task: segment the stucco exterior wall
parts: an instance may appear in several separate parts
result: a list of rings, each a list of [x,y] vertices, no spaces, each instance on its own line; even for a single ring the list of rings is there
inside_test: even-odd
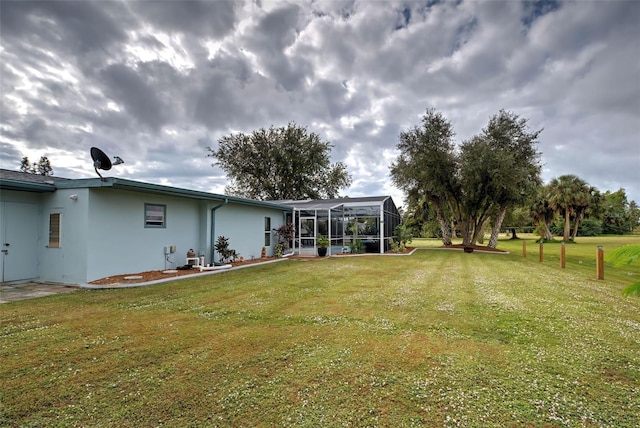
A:
[[[0,193],[0,245],[2,250],[6,250],[7,254],[2,253],[0,264],[2,270],[1,275],[2,281],[10,282],[24,280],[39,280],[41,269],[41,256],[39,251],[42,247],[42,231],[40,227],[42,217],[41,200],[41,194],[33,192],[22,192],[3,189]]]
[[[149,270],[171,269],[185,264],[187,250],[194,249],[197,253],[202,233],[200,229],[203,206],[201,202],[190,199],[126,191],[120,191],[109,188],[91,188],[90,193],[90,206],[87,231],[88,253],[86,281],[90,281],[115,274],[132,273]],[[153,228],[145,227],[145,204],[158,204],[166,206],[165,228]],[[168,261],[165,252],[165,247],[176,246],[176,252],[169,254]]]
[[[284,223],[284,216],[283,211],[264,207],[252,207],[244,205],[234,204],[228,204],[215,211],[215,232],[214,243],[218,236],[224,236],[229,239],[229,247],[236,250],[240,255],[247,259],[256,258],[260,258],[262,248],[265,242],[265,217],[271,217],[271,229],[277,228]],[[275,246],[277,242],[276,236],[271,231],[271,244],[266,248],[267,252],[267,256],[273,256]],[[214,260],[218,261],[217,253]]]
[[[60,189],[53,193],[42,194],[42,215],[40,225],[42,233],[42,245],[40,245],[41,270],[40,275],[41,280],[45,281],[65,283],[76,283],[85,281],[88,249],[87,241],[88,211],[89,202],[88,197],[88,189]],[[49,248],[49,218],[52,213],[60,213],[61,217],[60,232],[60,248]],[[70,199],[70,195],[77,195],[77,200]]]
[[[225,204],[226,197],[220,195],[220,200],[161,193],[120,189],[110,186],[86,186],[84,181],[78,180],[78,187],[68,185],[53,192],[40,193],[23,191],[2,190],[0,201],[24,204],[37,212],[29,227],[21,226],[30,230],[37,230],[30,238],[27,259],[36,266],[26,279],[63,283],[83,283],[113,275],[174,268],[185,264],[188,250],[193,249],[197,255],[204,255],[206,264],[218,259],[213,250],[216,238],[222,235],[230,239],[230,247],[246,258],[259,258],[265,242],[265,216],[271,219],[270,229],[278,228],[284,221],[284,210],[230,200]],[[145,204],[157,204],[166,206],[165,227],[145,227]],[[49,226],[50,214],[60,213],[60,245],[56,248],[49,248]],[[266,255],[273,256],[276,238],[269,229],[270,242]],[[175,252],[165,255],[165,248],[175,246]]]

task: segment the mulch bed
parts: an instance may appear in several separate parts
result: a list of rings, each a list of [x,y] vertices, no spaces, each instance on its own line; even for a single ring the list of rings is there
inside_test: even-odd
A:
[[[495,252],[498,253],[503,253],[507,252],[499,249],[486,246],[473,245],[473,246],[465,246],[461,244],[454,244],[456,245],[443,246],[438,248],[451,249],[456,249],[463,250],[467,247],[471,247],[475,251]]]
[[[131,273],[111,276],[92,281],[88,284],[97,285],[117,285],[141,283],[163,279],[185,276],[186,275],[199,275],[207,273],[212,271],[201,271],[197,268],[192,269],[184,270],[177,270],[176,272],[168,273],[163,273],[165,270],[157,270],[135,273]],[[240,261],[229,263],[234,267],[259,263],[276,259],[272,257],[268,257],[264,258]],[[135,279],[125,279],[125,277],[142,277]]]

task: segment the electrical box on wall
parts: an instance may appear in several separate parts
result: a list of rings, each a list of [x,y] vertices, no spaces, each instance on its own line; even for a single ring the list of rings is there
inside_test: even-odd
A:
[[[171,253],[175,253],[176,251],[176,247],[177,246],[174,245],[170,246],[170,251]]]
[[[169,254],[169,247],[166,247],[165,245],[164,250],[164,254],[167,255]]]

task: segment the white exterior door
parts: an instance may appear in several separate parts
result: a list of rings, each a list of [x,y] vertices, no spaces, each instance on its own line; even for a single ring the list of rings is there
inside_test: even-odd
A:
[[[33,203],[9,202],[1,202],[0,207],[0,243],[1,251],[0,272],[2,282],[20,281],[38,278],[38,263],[37,259],[38,237],[38,212],[37,205]]]

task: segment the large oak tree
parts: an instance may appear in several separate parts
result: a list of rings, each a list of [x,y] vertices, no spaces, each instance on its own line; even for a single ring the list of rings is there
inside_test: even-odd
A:
[[[434,208],[435,214],[442,231],[442,240],[445,245],[452,245],[452,226],[454,213],[460,213],[459,201],[460,187],[457,160],[453,138],[455,134],[451,123],[440,113],[432,109],[428,109],[422,119],[422,126],[401,132],[397,146],[400,153],[397,159],[392,164],[390,170],[393,183],[406,194],[409,207],[425,199]]]
[[[333,198],[339,196],[339,191],[349,186],[352,181],[344,163],[338,162],[331,164],[330,157],[332,145],[328,142],[324,141],[316,134],[291,122],[287,127],[260,129],[249,134],[239,133],[222,137],[218,142],[218,149],[208,148],[210,156],[216,159],[215,165],[219,165],[226,173],[230,182],[226,189],[227,194],[260,200],[290,200]]]
[[[394,183],[406,193],[409,207],[424,198],[433,206],[442,229],[443,244],[451,245],[452,225],[460,230],[464,245],[474,245],[488,220],[494,217],[494,229],[488,246],[496,247],[497,235],[506,211],[510,207],[523,203],[539,184],[539,155],[535,146],[539,131],[531,132],[527,131],[527,121],[512,113],[502,110],[490,120],[489,124],[481,133],[462,143],[458,151],[453,141],[454,132],[451,123],[440,113],[430,108],[422,118],[422,125],[401,133],[397,147],[400,153],[397,159],[391,166],[391,176]]]

